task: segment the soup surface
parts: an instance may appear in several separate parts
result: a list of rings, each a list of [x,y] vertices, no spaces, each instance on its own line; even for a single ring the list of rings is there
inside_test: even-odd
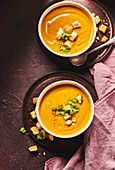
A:
[[[77,86],[69,84],[64,84],[62,85],[58,85],[49,90],[44,96],[41,101],[39,109],[39,114],[41,121],[44,125],[46,129],[47,129],[51,132],[56,134],[57,135],[65,136],[68,135],[72,135],[79,131],[83,129],[88,122],[90,118],[91,114],[91,106],[89,98],[85,92]],[[83,103],[81,104],[77,103],[77,107],[80,109],[78,113],[73,116],[76,118],[76,122],[74,123],[70,126],[67,125],[63,117],[63,115],[58,115],[58,116],[52,113],[52,109],[54,106],[65,105],[67,104],[69,100],[74,99],[79,95],[82,95],[83,99]]]
[[[62,6],[64,7],[59,7],[53,10],[48,14],[45,17],[41,25],[41,34],[44,41],[49,48],[58,53],[65,54],[72,54],[83,51],[84,49],[88,47],[88,46],[92,40],[94,32],[93,25],[93,23],[89,15],[79,8],[72,6]],[[78,28],[74,28],[74,30],[77,34],[77,38],[73,41],[72,42],[72,46],[70,50],[65,52],[62,50],[60,50],[60,42],[56,37],[56,35],[59,29],[62,28],[62,30],[64,26],[67,25],[71,26],[75,21],[77,21],[79,22],[81,26]]]

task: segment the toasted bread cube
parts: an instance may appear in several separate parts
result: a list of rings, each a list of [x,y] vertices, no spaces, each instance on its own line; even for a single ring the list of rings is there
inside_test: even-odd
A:
[[[77,120],[76,117],[72,117],[72,121],[74,124]]]
[[[71,106],[69,104],[64,106],[64,110],[71,110]]]
[[[97,17],[94,17],[96,24],[96,25],[100,23],[100,19],[99,16],[95,16]]]
[[[56,116],[60,115],[60,113],[61,112],[57,111],[55,113]]]
[[[38,97],[34,97],[33,100],[33,104],[36,104],[38,99]]]
[[[103,23],[99,28],[100,31],[104,34],[106,32],[107,28],[107,25],[106,27]]]
[[[81,26],[80,22],[76,20],[76,21],[72,23],[72,26],[75,28],[80,28]]]
[[[61,28],[59,28],[59,32],[58,30],[56,37],[59,41],[62,37],[61,36],[63,33],[63,29]]]
[[[45,139],[46,135],[46,131],[45,130],[41,130],[41,131],[43,134],[43,139]]]
[[[67,40],[64,45],[67,47],[71,48],[72,46],[72,42],[71,42],[68,40]]]
[[[55,140],[54,139],[54,136],[50,134],[46,134],[46,138],[47,138],[51,141]]]
[[[38,149],[36,145],[29,147],[29,151],[31,152],[39,150]]]
[[[100,41],[98,40],[100,39],[99,36],[98,37],[97,35],[96,40]]]
[[[35,110],[30,113],[31,117],[31,119],[35,119],[37,116]]]
[[[71,35],[70,33],[69,39],[70,41],[74,41],[77,37],[78,35],[74,30]]]
[[[31,126],[31,130],[34,135],[40,134],[39,133],[39,131],[37,127],[33,126],[32,128]]]
[[[72,120],[68,119],[66,122],[66,125],[70,126],[72,124]]]
[[[39,130],[43,129],[42,128],[42,127],[38,121],[36,124],[36,126],[38,129]]]
[[[68,25],[65,25],[63,29],[64,29],[64,32],[67,32],[72,33],[73,29],[73,27]]]
[[[94,13],[92,13],[92,16],[95,17],[97,15]]]
[[[49,138],[52,142],[54,140],[54,136],[53,135],[49,135]]]
[[[82,104],[83,102],[83,96],[82,95],[78,95],[76,98],[79,104]]]
[[[102,42],[106,42],[108,39],[105,35],[104,37],[103,35]]]
[[[64,118],[66,120],[67,120],[72,116],[68,115],[65,115]]]

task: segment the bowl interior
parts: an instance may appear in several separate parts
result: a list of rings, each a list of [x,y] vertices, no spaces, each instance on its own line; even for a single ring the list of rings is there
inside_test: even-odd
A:
[[[65,81],[58,81],[54,83],[53,83],[45,88],[41,93],[38,99],[36,107],[37,114],[37,118],[44,130],[48,133],[53,135],[54,136],[61,138],[69,138],[77,136],[82,133],[88,128],[91,123],[93,118],[94,112],[93,100],[90,94],[86,88],[80,84],[76,82],[68,80],[63,80]],[[91,112],[87,114],[87,118],[88,118],[87,122],[77,129],[74,129],[74,133],[70,131],[69,133],[65,133],[65,132],[61,134],[58,134],[51,130],[51,128],[45,126],[48,126],[46,125],[41,117],[43,117],[44,116],[40,116],[44,113],[43,112],[46,113],[47,111],[47,114],[45,115],[45,119],[46,123],[49,117],[50,118],[49,114],[48,116],[48,110],[45,111],[45,107],[43,111],[42,109],[42,114],[41,113],[41,112],[40,108],[44,100],[45,96],[48,96],[48,94],[50,99],[52,95],[56,95],[56,93],[60,93],[61,94],[57,94],[59,95],[57,96],[62,95],[64,94],[59,92],[61,91],[57,91],[60,89],[56,89],[55,93],[53,94],[49,92],[54,91],[51,89],[54,89],[58,87],[62,87],[67,88],[67,86],[65,85],[73,86],[77,89],[78,88],[85,93],[88,99],[88,101],[90,104],[90,111],[88,112]],[[48,99],[48,101],[50,105],[50,101]],[[51,125],[49,121],[49,126]],[[50,106],[51,105],[47,106],[50,107]],[[80,108],[81,110],[83,109],[81,108]],[[52,114],[52,112],[49,113]],[[79,119],[81,122],[82,118],[81,120]],[[63,129],[60,130],[63,131]],[[79,117],[79,115],[77,116]],[[63,119],[62,117],[61,119]],[[51,108],[50,109],[51,111]]]
[[[56,3],[45,10],[43,14],[41,15],[38,25],[38,33],[41,40],[44,46],[51,52],[57,55],[64,57],[73,57],[79,55],[83,53],[90,48],[90,47],[93,43],[96,35],[96,25],[93,17],[91,13],[87,8],[82,5],[78,3],[66,1],[61,2],[57,3]],[[63,54],[59,53],[54,50],[51,49],[46,43],[43,38],[42,33],[42,23],[44,19],[50,12],[59,7],[63,7],[66,6],[71,6],[76,7],[84,11],[90,19],[92,21],[93,25],[93,33],[90,34],[92,34],[91,37],[92,37],[90,42],[87,47],[79,52],[75,52],[74,54]]]

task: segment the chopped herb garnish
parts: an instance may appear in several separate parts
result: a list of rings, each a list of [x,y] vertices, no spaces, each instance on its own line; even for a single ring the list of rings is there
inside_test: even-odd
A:
[[[64,111],[66,110],[61,110],[60,113],[60,114],[64,116],[70,114],[69,112],[71,111],[67,112]]]
[[[57,109],[57,107],[54,107],[53,106],[52,111],[56,111]]]
[[[57,110],[62,110],[63,106],[61,105],[57,107]]]
[[[43,133],[41,132],[39,132],[38,136],[37,134],[37,139],[41,139],[39,140],[43,139]]]
[[[62,39],[67,40],[68,40],[70,33],[69,31],[62,33],[61,37],[62,35]]]
[[[61,43],[60,41],[60,45],[64,45],[65,43],[63,40]]]
[[[78,99],[75,99],[71,100],[67,103],[70,104],[63,107],[63,105],[62,105],[55,107],[52,108],[52,111],[56,111],[54,112],[58,111],[61,115],[65,116],[68,115],[77,114],[79,112],[80,108],[76,106],[77,100]]]
[[[63,108],[63,106],[61,104],[60,106],[54,107],[53,106],[52,111],[62,110]]]
[[[70,48],[68,47],[67,47],[63,49],[63,52],[65,52],[69,53],[70,52]]]
[[[69,113],[71,111],[68,109],[63,110],[66,112],[64,113]]]
[[[63,110],[64,111],[60,111],[60,114],[65,115],[65,111]]]
[[[79,112],[80,108],[76,106],[73,106],[71,110],[71,113],[69,114],[77,114]]]
[[[69,53],[70,51],[70,47],[65,47],[64,44],[65,46],[65,41],[62,41],[59,43],[59,47],[58,47],[60,51],[66,52]],[[69,38],[70,33],[71,32],[67,31],[63,33],[62,34],[61,36],[63,40],[68,40]]]
[[[21,127],[20,130],[21,133],[25,134],[26,132],[25,128],[23,127]]]
[[[77,100],[75,99],[71,100],[68,102],[68,103],[74,106],[77,102]]]
[[[61,46],[58,47],[60,51],[63,51],[63,47]]]
[[[71,33],[68,31],[65,32],[65,33],[70,35]]]
[[[68,52],[66,53],[70,52],[70,48],[69,47],[65,47],[59,46],[59,50],[64,52]]]

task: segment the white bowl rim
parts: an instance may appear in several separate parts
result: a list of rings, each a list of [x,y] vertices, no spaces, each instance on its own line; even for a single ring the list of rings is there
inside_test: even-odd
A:
[[[58,55],[56,56],[67,57],[77,57],[77,56],[82,54],[90,48],[94,41],[96,36],[96,25],[95,20],[91,13],[86,7],[81,4],[76,2],[66,1],[60,1],[62,2],[55,3],[46,9],[42,14],[39,20],[38,25],[38,34],[41,40],[41,41],[43,44],[48,50],[54,54]],[[94,34],[92,40],[87,48],[85,49],[80,52],[72,54],[61,54],[57,52],[56,52],[48,47],[44,41],[41,34],[41,24],[43,19],[49,12],[58,7],[62,5],[71,5],[75,6],[80,7],[86,11],[89,15],[91,18],[93,22],[94,30]]]
[[[56,137],[61,138],[70,138],[75,137],[83,133],[90,125],[93,119],[94,115],[94,105],[92,97],[88,90],[82,85],[79,83],[75,81],[67,80],[59,80],[61,81],[57,81],[53,83],[52,83],[45,88],[40,94],[38,98],[36,106],[36,110],[37,118],[43,129],[48,133]],[[70,84],[75,85],[84,90],[88,96],[90,100],[91,106],[91,115],[89,120],[85,127],[79,132],[71,135],[63,135],[63,136],[55,134],[51,132],[45,127],[41,121],[39,114],[39,110],[38,112],[40,104],[40,103],[43,97],[46,93],[48,91],[52,88],[58,85],[62,85],[60,84]]]

